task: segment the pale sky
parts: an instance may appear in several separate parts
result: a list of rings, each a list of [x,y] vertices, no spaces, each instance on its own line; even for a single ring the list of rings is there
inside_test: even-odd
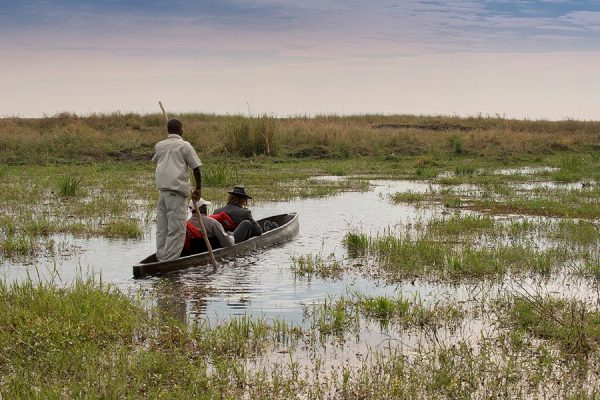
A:
[[[94,112],[158,112],[157,101],[161,99],[170,112],[193,112],[295,115],[374,113],[394,114],[497,115],[537,119],[600,119],[600,1],[459,0],[455,1],[325,0],[201,0],[197,1],[165,0],[56,0],[0,0],[0,116],[42,116],[64,111],[86,114]]]

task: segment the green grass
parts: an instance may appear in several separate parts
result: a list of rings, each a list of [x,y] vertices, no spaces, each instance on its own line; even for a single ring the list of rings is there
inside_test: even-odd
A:
[[[304,316],[310,323],[310,328],[322,336],[334,336],[343,339],[350,334],[354,335],[358,338],[361,331],[361,318],[378,322],[381,328],[385,330],[392,329],[434,330],[443,327],[456,327],[465,317],[465,313],[459,305],[438,303],[432,304],[426,304],[418,298],[407,299],[400,295],[396,297],[366,295],[355,291],[336,299],[331,297],[327,298],[324,303],[304,306]]]
[[[290,267],[295,277],[302,277],[311,280],[313,275],[314,275],[322,279],[339,279],[342,275],[344,271],[344,267],[340,261],[336,260],[333,254],[328,257],[324,257],[319,254],[316,255],[308,254],[298,257],[292,257],[292,262]]]
[[[587,353],[600,347],[600,312],[586,304],[575,300],[562,300],[549,297],[531,296],[515,297],[510,315],[515,326],[537,337],[558,343],[562,349],[570,353]]]
[[[229,189],[236,185],[240,180],[238,166],[232,166],[225,163],[213,163],[202,167],[202,184],[208,187],[227,188]]]
[[[18,235],[10,234],[0,238],[0,254],[5,257],[10,258],[17,258],[25,256],[30,256],[35,254],[37,247],[34,239],[28,235]]]
[[[325,299],[324,303],[314,306],[305,306],[304,311],[305,319],[310,320],[311,328],[323,336],[335,336],[342,337],[351,332],[357,335],[359,327],[359,315],[349,299],[342,297],[336,301],[334,298]]]
[[[418,193],[410,191],[406,192],[398,192],[391,195],[392,202],[397,203],[420,203],[426,201],[430,196],[426,193]]]
[[[40,236],[68,233],[78,236],[96,236],[130,238],[140,237],[152,222],[156,211],[157,192],[154,179],[154,165],[150,163],[128,162],[122,163],[102,162],[82,165],[6,166],[5,189],[0,192],[0,239],[5,250],[0,253],[3,257],[36,252],[25,250],[25,241]],[[255,199],[254,203],[292,199],[300,197],[322,197],[345,191],[363,191],[369,188],[368,180],[359,179],[344,179],[333,182],[321,182],[307,179],[312,176],[329,173],[328,167],[338,169],[339,165],[321,165],[317,162],[300,162],[296,161],[274,162],[263,160],[242,168],[244,164],[238,160],[225,163],[221,160],[204,160],[206,165],[203,195],[217,206],[224,204],[228,192],[235,184],[244,184]],[[78,178],[62,178],[70,191],[60,192],[55,182],[57,177],[86,176],[85,181]],[[36,191],[39,201],[22,201],[29,198],[32,190]],[[350,167],[355,161],[349,161],[344,164]]]
[[[366,255],[369,248],[369,238],[366,234],[362,233],[354,232],[349,232],[344,236],[343,243],[351,257],[358,257]]]
[[[465,316],[463,310],[458,306],[450,304],[444,304],[438,303],[431,305],[426,305],[418,298],[411,300],[399,296],[395,298],[384,296],[369,296],[361,294],[356,294],[357,299],[355,303],[363,315],[368,318],[377,320],[382,326],[387,327],[391,325],[403,328],[415,328],[431,330],[444,326],[456,326]]]
[[[70,176],[64,176],[59,179],[58,184],[58,192],[60,196],[65,197],[72,197],[78,194],[80,190],[81,183],[81,179]]]
[[[0,281],[0,395],[4,398],[245,398],[328,398],[332,392],[347,398],[457,398],[524,397],[595,398],[600,393],[598,387],[597,312],[576,304],[544,299],[541,304],[569,326],[573,314],[573,330],[557,327],[548,322],[547,314],[518,301],[514,308],[504,307],[509,318],[518,329],[490,337],[459,339],[450,344],[434,339],[426,346],[413,347],[409,357],[394,340],[385,346],[369,350],[369,358],[340,366],[323,363],[324,342],[308,340],[309,332],[280,320],[269,322],[262,318],[238,317],[212,326],[203,321],[190,326],[170,318],[153,305],[144,307],[111,286],[89,280],[77,280],[65,287],[54,283],[34,284],[30,281],[11,285]],[[360,313],[366,318],[386,319],[400,327],[429,332],[439,326],[452,326],[463,320],[466,313],[455,305],[429,304],[397,297],[355,295],[308,307],[309,329],[326,336],[356,334]],[[299,361],[294,352],[303,347],[311,356]],[[566,351],[557,353],[548,346],[555,342]],[[585,354],[585,358],[573,357],[573,351]],[[531,341],[529,334],[544,341]]]
[[[483,215],[464,215],[456,214],[446,219],[434,218],[427,223],[426,231],[430,232],[438,237],[442,237],[468,235],[481,235],[485,233],[492,233],[496,228],[496,222],[492,217]]]
[[[236,318],[218,326],[199,325],[191,328],[180,322],[160,316],[156,309],[147,312],[143,307],[113,288],[99,282],[77,280],[71,286],[61,287],[53,283],[34,285],[31,281],[10,285],[0,282],[0,372],[4,378],[0,381],[0,393],[3,398],[66,398],[95,396],[113,398],[130,398],[167,396],[181,398],[226,394],[228,398],[238,397],[244,391],[244,385],[239,386],[247,377],[257,384],[263,385],[265,377],[244,367],[244,363],[237,360],[255,355],[276,344],[286,330],[285,340],[288,345],[299,337],[296,329],[279,321],[274,328],[262,319]]]
[[[490,247],[479,247],[469,242],[459,246],[452,243],[444,243],[423,237],[414,239],[409,236],[399,237],[388,235],[370,237],[366,248],[347,244],[352,242],[349,238],[356,234],[349,233],[344,241],[351,256],[362,252],[374,258],[375,267],[385,273],[387,278],[395,281],[418,277],[448,280],[501,279],[507,272],[519,273],[532,272],[546,275],[559,268],[562,263],[569,259],[568,251],[561,247],[539,250],[530,246],[518,244],[496,244]]]
[[[115,221],[110,223],[104,227],[103,235],[107,237],[132,238],[140,238],[143,234],[143,230],[137,220],[130,220],[128,221]]]

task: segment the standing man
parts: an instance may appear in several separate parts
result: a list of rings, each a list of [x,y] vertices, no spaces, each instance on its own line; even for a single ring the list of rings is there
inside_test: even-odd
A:
[[[157,163],[156,172],[156,184],[159,191],[159,197],[157,215],[157,231],[156,236],[157,246],[156,257],[158,261],[166,261],[175,259],[179,257],[183,248],[186,234],[187,201],[190,191],[190,183],[188,175],[188,167],[192,169],[196,185],[192,197],[195,202],[201,197],[201,174],[200,170],[201,162],[196,152],[190,143],[182,139],[183,131],[182,123],[177,119],[170,119],[167,123],[168,137],[156,144],[153,159]]]

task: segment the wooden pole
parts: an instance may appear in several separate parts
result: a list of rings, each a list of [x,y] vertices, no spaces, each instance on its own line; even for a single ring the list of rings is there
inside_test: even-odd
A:
[[[208,238],[207,232],[203,223],[199,209],[196,202],[193,197],[193,191],[190,191],[192,200],[200,226],[203,237],[211,259],[211,263],[212,263],[215,270],[217,269],[218,265],[214,256],[212,247]],[[168,117],[161,101],[159,101],[159,105],[162,111],[165,122],[168,122]]]
[[[200,225],[202,234],[211,259],[211,263],[213,264],[214,270],[216,270],[218,266],[218,265],[214,256],[213,252],[212,247],[208,238],[207,232],[204,225],[202,220],[200,211],[196,201],[192,198],[192,203],[193,203],[197,218]]]

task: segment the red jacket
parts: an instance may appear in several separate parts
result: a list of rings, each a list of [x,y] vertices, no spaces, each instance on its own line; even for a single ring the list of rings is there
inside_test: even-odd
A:
[[[223,227],[226,231],[234,231],[236,227],[237,229],[238,224],[234,222],[234,221],[226,212],[222,211],[222,212],[208,216],[218,221]]]
[[[184,244],[184,249],[188,251],[192,250],[191,249],[191,239],[194,238],[203,238],[202,232],[195,226],[194,226],[190,220],[188,220],[186,226],[186,234]]]

